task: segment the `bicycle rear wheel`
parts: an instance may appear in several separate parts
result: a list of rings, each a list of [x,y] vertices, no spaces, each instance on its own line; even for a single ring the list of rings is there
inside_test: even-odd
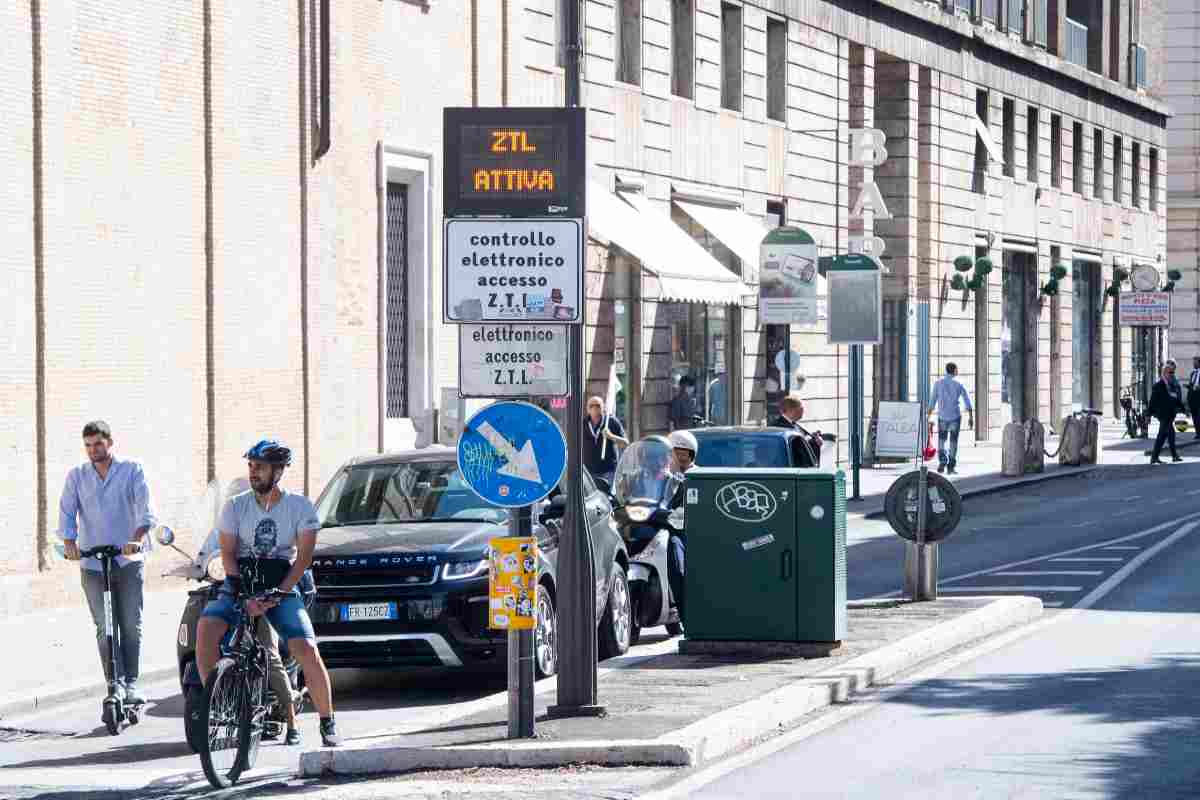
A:
[[[201,731],[199,755],[205,776],[214,788],[227,788],[236,782],[244,769],[245,753],[249,745],[249,725],[243,724],[249,719],[244,707],[249,699],[246,677],[233,658],[222,658],[218,662],[204,690],[204,700],[201,706]]]

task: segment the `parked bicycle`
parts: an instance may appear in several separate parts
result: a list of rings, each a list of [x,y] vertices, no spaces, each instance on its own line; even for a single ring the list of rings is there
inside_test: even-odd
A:
[[[1148,438],[1151,417],[1148,410],[1143,403],[1137,389],[1137,384],[1132,384],[1123,389],[1119,402],[1124,414],[1125,431],[1121,438]]]
[[[200,719],[203,735],[199,751],[204,774],[215,789],[227,788],[235,783],[244,771],[254,767],[268,712],[267,681],[267,653],[257,636],[258,625],[265,624],[262,616],[251,617],[246,604],[252,599],[267,602],[287,596],[276,589],[258,593],[252,592],[254,570],[242,572],[243,583],[235,599],[239,612],[239,621],[228,633],[222,645],[221,656],[205,686]]]

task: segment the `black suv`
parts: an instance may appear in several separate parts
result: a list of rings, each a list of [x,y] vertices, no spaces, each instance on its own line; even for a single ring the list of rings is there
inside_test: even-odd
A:
[[[814,447],[814,436],[795,428],[767,427],[741,425],[694,428],[689,430],[696,437],[699,450],[696,456],[696,465],[707,467],[753,467],[808,468],[820,466],[820,450]],[[835,441],[831,434],[821,434],[819,439],[825,442]]]
[[[321,654],[328,668],[505,666],[506,632],[488,629],[488,541],[508,534],[509,512],[480,499],[461,477],[453,448],[435,446],[414,451],[351,460],[335,474],[316,503],[321,526],[313,562],[318,597],[311,612]],[[584,492],[594,549],[600,653],[602,658],[625,653],[631,637],[626,551],[612,520],[610,503],[585,471]],[[552,500],[532,526],[541,554],[537,628],[535,632],[536,664],[539,678],[556,671],[556,559],[563,505]]]

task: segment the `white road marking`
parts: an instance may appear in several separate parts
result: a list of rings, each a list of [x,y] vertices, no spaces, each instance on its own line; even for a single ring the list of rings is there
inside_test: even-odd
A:
[[[1196,490],[1192,490],[1185,493],[1188,495],[1196,495],[1200,494],[1200,489]]]
[[[914,688],[919,684],[950,672],[974,660],[1055,625],[1071,619],[1100,601],[1149,559],[1193,531],[1200,522],[1193,521],[1179,527],[1176,531],[1130,561],[1078,602],[1074,607],[1017,628],[902,678],[903,682],[858,694],[848,702],[830,707],[811,721],[740,754],[702,768],[675,784],[642,796],[643,800],[674,800],[687,797],[698,789],[781,751],[792,747],[832,727],[869,712],[890,699]],[[1126,539],[1151,534],[1197,515],[1191,514],[1133,535]]]
[[[1080,528],[1091,527],[1097,524],[1096,522],[1084,522],[1080,523],[1070,526],[1073,528]]]
[[[991,585],[989,586],[972,586],[938,587],[938,591],[944,593],[977,593],[981,592],[992,593],[1020,591],[1025,592],[1075,592],[1082,591],[1083,587],[1079,586],[1048,586],[1026,585],[1007,586]]]
[[[1187,521],[1200,517],[1200,512],[1193,512],[1135,533],[1113,539],[1045,555],[1003,564],[939,580],[939,587],[980,576],[992,574],[997,571],[1058,559],[1062,557],[1109,547],[1151,536]],[[900,589],[875,596],[879,599],[898,597],[904,592]]]
[[[1043,607],[1048,608],[1056,608],[1061,607],[1064,605],[1063,601],[1043,601]]]
[[[1109,546],[1100,549],[1105,550],[1110,550],[1133,551],[1140,550],[1143,548],[1139,546],[1119,545],[1114,546]]]
[[[1048,559],[1052,563],[1077,562],[1107,562],[1118,563],[1124,560],[1122,557],[1068,557],[1066,558],[1060,558]]]
[[[1099,576],[1103,574],[1103,571],[1078,571],[1074,570],[1058,571],[1046,570],[1048,571],[1008,571],[991,573],[996,576],[1015,577],[1059,576]]]
[[[1161,505],[1167,504],[1171,503],[1176,502],[1173,498],[1168,498],[1157,501],[1156,500],[1156,504]]]

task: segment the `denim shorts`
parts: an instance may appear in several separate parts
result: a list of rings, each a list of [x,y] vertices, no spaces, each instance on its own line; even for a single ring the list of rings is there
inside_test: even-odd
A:
[[[315,642],[315,636],[313,628],[299,592],[294,589],[290,594],[266,612],[265,616],[283,641],[300,638]],[[239,620],[240,613],[233,596],[223,590],[215,600],[210,601],[204,609],[201,616],[220,619],[232,628]]]

